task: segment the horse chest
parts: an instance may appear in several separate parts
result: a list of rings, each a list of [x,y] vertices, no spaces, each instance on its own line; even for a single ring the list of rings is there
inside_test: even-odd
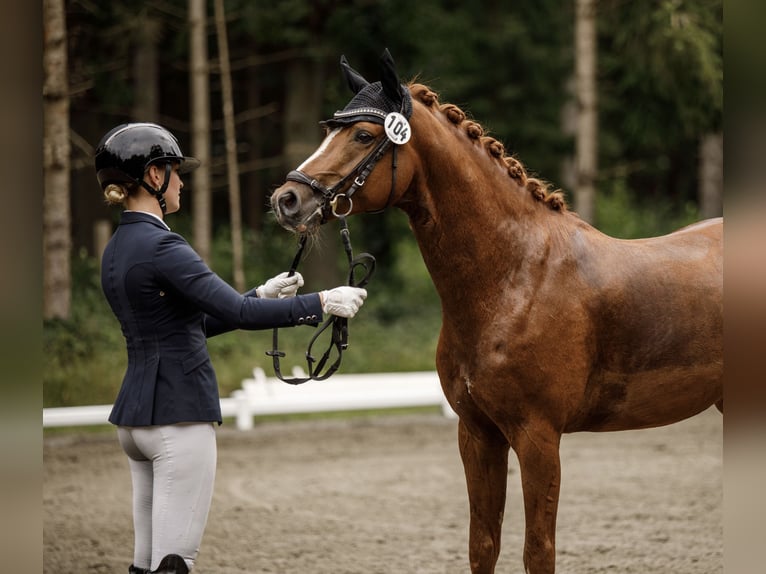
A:
[[[514,342],[512,337],[502,329],[457,329],[446,324],[442,330],[436,358],[437,367],[446,396],[461,405],[475,407],[486,413],[498,410],[510,413],[521,405],[546,401],[549,376],[546,371],[546,356],[542,351],[544,342],[537,337],[527,338],[519,337],[520,341]]]

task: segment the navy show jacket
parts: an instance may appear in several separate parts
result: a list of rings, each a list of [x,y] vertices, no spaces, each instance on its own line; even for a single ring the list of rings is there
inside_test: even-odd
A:
[[[206,338],[235,329],[255,330],[322,322],[322,311],[319,295],[315,293],[283,299],[260,299],[253,290],[241,295],[211,270],[183,237],[168,230],[158,218],[146,213],[124,211],[117,229],[107,245],[102,258],[101,279],[103,291],[121,326],[127,345],[128,363],[122,384],[109,418],[110,423],[123,426],[141,426],[171,424],[183,422],[222,422],[217,381],[207,349]]]

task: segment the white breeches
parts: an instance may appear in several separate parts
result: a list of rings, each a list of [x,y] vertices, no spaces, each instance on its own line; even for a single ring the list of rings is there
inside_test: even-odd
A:
[[[191,570],[197,556],[204,531],[212,498],[216,468],[217,450],[214,423],[183,423],[171,425],[140,427],[118,427],[118,440],[128,456],[133,486],[133,514],[135,538],[133,563],[136,567],[156,569],[164,555],[175,554],[182,556]]]

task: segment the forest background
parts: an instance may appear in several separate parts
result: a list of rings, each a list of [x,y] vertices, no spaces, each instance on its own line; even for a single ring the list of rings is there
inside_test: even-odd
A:
[[[319,123],[351,99],[338,70],[341,53],[370,81],[378,80],[378,58],[385,47],[391,51],[403,81],[417,78],[438,92],[441,100],[460,105],[530,170],[566,193],[569,204],[605,233],[624,239],[661,234],[698,219],[722,214],[723,48],[723,8],[721,0],[610,0],[422,1],[380,0],[189,1],[175,0],[93,2],[89,0],[44,1],[46,49],[64,46],[65,59],[49,76],[65,71],[62,87],[54,89],[46,76],[45,102],[67,118],[62,166],[46,164],[62,178],[45,188],[44,241],[43,401],[46,406],[110,403],[115,397],[127,359],[121,332],[99,289],[99,252],[120,215],[103,204],[93,168],[93,149],[105,131],[124,121],[157,121],[178,135],[184,153],[206,157],[201,179],[188,179],[182,212],[169,218],[170,227],[184,235],[222,277],[237,284],[236,238],[242,237],[243,285],[250,288],[290,266],[296,239],[276,225],[266,205],[269,194],[322,141]],[[381,215],[356,217],[349,221],[355,250],[372,252],[379,262],[367,304],[350,326],[351,347],[344,357],[343,372],[432,370],[440,319],[439,303],[403,214],[393,209]],[[264,352],[271,346],[271,333],[236,332],[208,340],[224,397],[259,365],[272,372]],[[309,290],[344,282],[344,260],[336,227],[329,226],[301,268]],[[583,17],[593,25],[595,45],[593,67],[597,124],[594,141],[582,144],[576,131],[584,103],[576,67],[581,60]],[[576,168],[583,144],[597,152],[592,211],[581,201],[582,175]],[[299,328],[283,333],[287,365],[300,364],[310,332]],[[230,90],[236,146],[227,150],[227,122],[223,105]],[[49,4],[60,4],[64,38],[55,44],[54,37]],[[203,147],[193,119],[210,114]],[[226,44],[214,18],[224,15]],[[202,26],[204,42],[195,44],[194,28]],[[242,190],[233,213],[231,188]],[[200,60],[208,82],[200,93]]]

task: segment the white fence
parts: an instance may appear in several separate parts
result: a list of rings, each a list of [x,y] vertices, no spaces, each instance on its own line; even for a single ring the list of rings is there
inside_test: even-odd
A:
[[[445,416],[456,416],[444,397],[436,372],[411,372],[364,374],[336,374],[324,381],[312,381],[299,385],[289,385],[273,377],[267,378],[263,370],[258,367],[253,370],[253,377],[243,380],[241,389],[234,391],[231,396],[220,400],[223,417],[235,417],[238,430],[247,430],[253,428],[253,417],[267,415],[428,406],[440,406]],[[92,405],[90,406],[50,408],[43,409],[43,427],[54,427],[107,424],[112,405]],[[293,372],[293,377],[305,376],[297,367]]]

